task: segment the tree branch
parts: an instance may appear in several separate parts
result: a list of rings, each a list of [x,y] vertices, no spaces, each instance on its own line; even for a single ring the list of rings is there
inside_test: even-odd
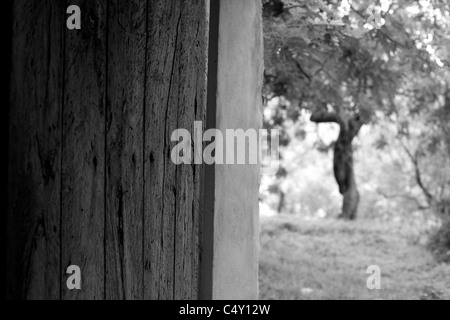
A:
[[[303,4],[292,4],[294,5],[284,7],[284,10],[288,10],[296,8],[300,8],[298,7],[302,8],[306,6]]]
[[[340,124],[338,113],[330,112],[323,110],[317,110],[312,113],[312,114],[310,118],[310,121],[317,123],[327,123],[331,122]]]
[[[298,60],[293,57],[291,51],[290,53],[290,49],[287,47],[285,47],[284,50],[285,53],[285,57],[289,60],[294,63],[300,73],[308,79],[308,81],[311,81],[311,76],[307,73],[306,73],[301,65]]]
[[[401,143],[403,147],[403,148],[412,162],[414,166],[415,170],[415,177],[417,185],[418,185],[424,194],[429,204],[431,204],[432,203],[434,199],[432,195],[429,191],[425,186],[423,182],[419,167],[418,158],[417,156],[412,154],[412,153],[408,148],[402,141]]]

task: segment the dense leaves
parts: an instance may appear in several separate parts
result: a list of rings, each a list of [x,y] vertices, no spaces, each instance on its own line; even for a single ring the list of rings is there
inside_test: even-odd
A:
[[[362,112],[368,122],[376,111],[382,111],[388,115],[395,111],[394,101],[397,94],[406,88],[402,85],[412,77],[416,78],[431,77],[430,73],[440,73],[445,67],[449,54],[444,46],[449,43],[448,34],[448,2],[436,2],[424,8],[421,1],[396,1],[391,3],[384,15],[384,24],[379,31],[366,24],[372,10],[380,10],[379,6],[370,4],[374,1],[283,1],[264,0],[264,14],[266,70],[265,74],[267,99],[281,96],[291,102],[293,108],[303,108],[311,110],[327,105],[335,109],[341,108],[349,112]],[[424,90],[420,94],[420,99],[436,100],[437,92],[432,97]]]

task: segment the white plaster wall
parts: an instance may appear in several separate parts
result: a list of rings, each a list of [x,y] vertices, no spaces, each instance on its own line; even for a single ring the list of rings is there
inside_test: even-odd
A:
[[[213,261],[213,299],[258,299],[258,273],[259,243],[258,198],[260,178],[260,165],[235,165],[216,165],[215,174],[214,256]],[[217,127],[225,135],[226,129],[260,129],[262,125],[261,94],[263,67],[263,52],[261,0],[222,0],[220,7],[218,79],[217,112]]]

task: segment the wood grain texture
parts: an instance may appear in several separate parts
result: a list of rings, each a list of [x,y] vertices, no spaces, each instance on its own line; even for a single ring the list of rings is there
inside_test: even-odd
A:
[[[177,188],[176,201],[177,205],[175,223],[175,269],[174,298],[178,300],[183,299],[197,299],[199,295],[200,243],[200,234],[199,229],[201,225],[200,208],[202,203],[200,195],[201,187],[201,175],[202,165],[180,165],[176,171],[176,184]],[[183,14],[180,23],[180,30],[194,29],[192,31],[182,32],[179,37],[180,44],[179,69],[178,87],[179,89],[178,98],[177,127],[189,129],[194,142],[194,135],[193,126],[195,121],[202,121],[204,129],[205,123],[206,97],[206,48],[207,38],[205,26],[206,9],[203,0],[194,4],[182,6]]]
[[[11,76],[8,173],[7,252],[7,297],[13,299],[194,299],[199,297],[199,269],[201,248],[203,165],[175,165],[171,159],[171,151],[177,142],[170,142],[172,132],[179,128],[187,128],[194,138],[193,121],[205,121],[206,105],[207,23],[206,0],[155,0],[149,1],[89,0],[54,1],[50,0],[14,0],[13,53]],[[81,30],[66,29],[67,9],[68,5],[78,5],[81,10]],[[66,285],[67,278],[66,269],[71,264],[81,268],[81,290],[69,290]]]
[[[129,1],[115,0],[109,2],[108,17],[109,21],[108,32],[108,67],[107,134],[106,163],[107,167],[106,184],[107,195],[106,206],[106,299],[143,299],[143,224],[143,133],[144,88],[146,36],[145,32],[147,5],[145,1],[137,0]]]
[[[105,216],[105,104],[106,70],[107,9],[106,0],[79,0],[70,2],[71,5],[78,5],[82,10],[82,23],[81,30],[74,31],[66,29],[66,36],[63,123],[62,178],[62,288],[62,299],[104,299],[105,268],[104,264]],[[82,273],[82,289],[69,291],[66,286],[66,268],[73,264],[79,266]]]
[[[146,62],[147,71],[146,84],[145,137],[146,144],[145,149],[144,252],[144,298],[150,299],[196,298],[198,294],[199,251],[199,180],[201,166],[187,165],[175,166],[171,159],[171,148],[176,144],[170,142],[172,132],[178,128],[188,129],[193,137],[193,119],[202,120],[205,101],[203,80],[205,76],[206,55],[205,22],[206,18],[205,1],[165,1],[159,0],[150,2],[148,22],[148,50]]]
[[[13,9],[13,32],[10,107],[8,178],[7,279],[7,298],[12,299],[59,299],[60,293],[60,176],[61,172],[60,161],[62,78],[62,48],[63,19],[61,3],[53,1],[34,1],[16,0]]]
[[[175,68],[175,53],[181,13],[180,2],[175,1],[167,2],[160,0],[150,2],[148,22],[148,36],[146,66],[147,70],[146,87],[145,124],[145,158],[144,177],[145,181],[144,220],[144,298],[156,300],[163,299],[173,299],[174,277],[174,229],[176,188],[175,183],[175,173],[176,167],[171,164],[170,155],[170,134],[176,127],[176,117],[177,105],[173,100],[174,90],[172,86]]]

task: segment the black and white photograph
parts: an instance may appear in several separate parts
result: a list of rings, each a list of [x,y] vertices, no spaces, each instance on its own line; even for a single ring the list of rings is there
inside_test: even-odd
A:
[[[6,300],[119,300],[176,301],[163,307],[168,317],[225,319],[234,317],[281,318],[279,300],[298,311],[300,300],[450,300],[450,1],[439,0],[7,0],[7,53],[6,160],[7,197],[5,214]]]

